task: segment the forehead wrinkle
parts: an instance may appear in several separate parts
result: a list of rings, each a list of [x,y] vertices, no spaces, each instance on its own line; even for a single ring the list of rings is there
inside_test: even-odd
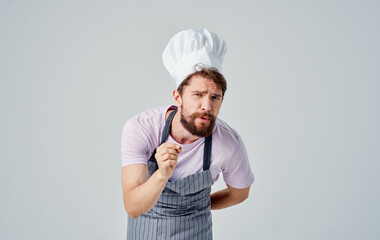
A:
[[[212,91],[213,90],[203,90],[205,91],[198,90],[194,90],[190,92],[195,93],[202,93],[202,94],[206,93],[210,93],[216,96],[221,96],[221,95],[217,93]]]
[[[222,92],[222,89],[214,82],[210,79],[200,76],[193,76],[189,85],[187,85],[187,86],[191,92],[195,92],[196,91],[200,93],[212,92],[213,94],[222,96],[216,92]]]

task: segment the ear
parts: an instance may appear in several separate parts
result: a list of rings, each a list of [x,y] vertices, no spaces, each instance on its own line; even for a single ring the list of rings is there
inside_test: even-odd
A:
[[[173,97],[174,101],[177,106],[178,107],[182,105],[182,99],[178,91],[177,90],[173,90]]]

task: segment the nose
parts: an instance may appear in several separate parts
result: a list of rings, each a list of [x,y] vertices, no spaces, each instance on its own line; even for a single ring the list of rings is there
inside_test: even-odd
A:
[[[204,98],[202,102],[202,111],[206,111],[207,112],[211,111],[212,107],[210,99],[206,98]]]

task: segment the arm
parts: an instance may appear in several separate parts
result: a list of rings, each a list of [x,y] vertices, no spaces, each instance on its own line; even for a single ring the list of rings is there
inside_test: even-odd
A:
[[[226,184],[228,188],[221,190],[211,194],[210,199],[211,197],[211,210],[226,208],[231,206],[242,202],[246,199],[248,198],[250,187],[240,189],[238,188],[234,188]]]
[[[122,175],[121,177],[122,181],[123,197],[124,205],[125,209],[130,217],[135,218],[148,211],[153,208],[160,196],[166,184],[167,179],[159,174],[159,169],[148,179],[148,169],[147,165],[143,164],[134,164],[122,168]]]
[[[226,157],[226,160],[222,167],[223,177],[226,184],[227,188],[224,189],[211,194],[211,210],[226,208],[242,202],[249,197],[250,186],[254,183],[254,176],[252,172],[249,164],[248,157],[245,146],[240,136],[236,132],[236,139],[229,144],[235,147],[225,152],[232,151],[232,155]],[[227,182],[235,186],[240,186],[239,188],[235,188],[226,183]]]
[[[126,166],[122,168],[122,182],[124,206],[129,216],[135,218],[148,211],[154,207],[166,185],[166,183],[172,175],[177,162],[178,154],[182,150],[180,146],[173,143],[165,143],[158,147],[155,157],[159,168],[152,175],[148,180],[148,168],[146,164],[135,164]]]

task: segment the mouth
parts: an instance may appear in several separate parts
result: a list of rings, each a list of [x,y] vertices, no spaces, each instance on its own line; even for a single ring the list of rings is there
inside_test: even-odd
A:
[[[210,118],[206,117],[199,117],[200,121],[203,122],[209,122],[210,120]]]

